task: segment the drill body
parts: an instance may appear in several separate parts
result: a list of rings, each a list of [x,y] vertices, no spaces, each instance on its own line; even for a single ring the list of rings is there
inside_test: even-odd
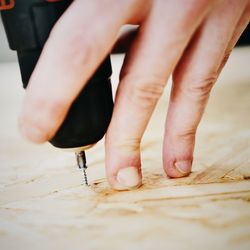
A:
[[[9,45],[12,50],[16,49],[24,88],[28,85],[29,79],[35,67],[45,43],[49,35],[51,30],[56,22],[67,8],[71,4],[72,0],[24,0],[26,1],[18,0],[14,1],[8,0],[1,2],[0,6],[1,14]],[[112,116],[113,102],[110,78],[112,72],[110,59],[108,56],[96,71],[85,87],[73,103],[63,123],[55,135],[50,141],[52,145],[60,148],[77,150],[78,148],[82,149],[86,148],[90,145],[94,144],[102,138],[106,132],[108,126]]]

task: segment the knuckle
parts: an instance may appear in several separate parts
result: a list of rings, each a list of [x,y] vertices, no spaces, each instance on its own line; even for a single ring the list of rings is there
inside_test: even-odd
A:
[[[185,145],[185,148],[187,145],[191,145],[195,142],[196,132],[198,124],[197,123],[193,123],[191,124],[187,124],[177,128],[174,128],[170,131],[172,132],[168,134],[168,139],[171,144],[175,146],[178,144],[179,145]]]
[[[143,76],[138,76],[134,77],[125,77],[127,82],[128,82],[127,87],[128,88],[127,95],[130,100],[137,105],[141,106],[143,108],[149,108],[154,106],[163,93],[164,92],[164,88],[166,84],[166,80],[159,77],[151,76],[151,78]]]
[[[217,73],[213,73],[207,76],[197,77],[196,76],[196,80],[192,81],[192,83],[188,85],[184,91],[185,93],[186,91],[186,95],[194,100],[200,101],[204,101],[208,98],[212,88],[217,79]]]
[[[138,138],[129,138],[131,139],[124,140],[121,145],[117,147],[119,148],[120,147],[124,153],[124,151],[132,152],[136,152],[140,150],[140,146],[141,140]]]
[[[114,147],[124,153],[138,152],[140,151],[140,147],[141,139],[139,138],[123,138],[120,142],[120,140],[113,143],[115,144]]]
[[[195,139],[196,132],[196,128],[192,127],[194,128],[187,129],[183,131],[176,134],[176,138],[179,142],[180,140],[186,143],[193,143]]]

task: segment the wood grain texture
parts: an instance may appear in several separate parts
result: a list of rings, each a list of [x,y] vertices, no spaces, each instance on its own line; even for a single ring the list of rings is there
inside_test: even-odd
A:
[[[0,64],[0,113],[1,117],[0,132],[0,163],[1,167],[0,184],[0,249],[70,249],[74,248],[89,249],[244,249],[250,249],[250,76],[249,64],[250,48],[236,49],[214,89],[204,118],[198,131],[193,172],[189,177],[178,179],[167,179],[162,169],[161,153],[163,129],[169,93],[169,85],[159,103],[143,140],[142,149],[143,171],[143,185],[139,190],[120,192],[111,190],[106,182],[104,168],[104,154],[103,141],[87,152],[89,166],[88,173],[91,184],[90,188],[81,187],[81,176],[77,168],[73,154],[60,151],[47,144],[39,146],[32,145],[23,140],[17,131],[16,121],[23,96],[17,64],[13,63]],[[114,56],[113,61],[114,74],[112,82],[118,82],[118,73],[122,60],[122,56]]]

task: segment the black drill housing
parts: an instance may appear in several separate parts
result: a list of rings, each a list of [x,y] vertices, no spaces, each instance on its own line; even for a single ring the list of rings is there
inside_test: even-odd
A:
[[[110,78],[112,73],[110,57],[107,57],[94,74],[72,105],[63,123],[55,135],[50,141],[52,145],[61,148],[74,148],[86,146],[95,143],[101,139],[104,135],[111,119],[113,106],[112,92]],[[2,10],[1,14],[8,40],[10,48],[17,51],[18,60],[21,72],[22,80],[24,88],[28,86],[29,79],[35,67],[41,53],[43,47],[55,23],[67,8],[71,4],[72,0],[63,0],[54,2],[50,2],[43,0],[16,0],[14,7],[8,10]]]

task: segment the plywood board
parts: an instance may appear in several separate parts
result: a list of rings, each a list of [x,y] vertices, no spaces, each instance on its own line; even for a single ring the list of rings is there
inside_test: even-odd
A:
[[[106,182],[104,170],[104,150],[102,141],[87,153],[89,165],[88,173],[91,184],[90,188],[81,186],[81,176],[77,168],[73,154],[62,152],[49,145],[35,146],[23,140],[16,129],[16,121],[23,95],[17,64],[13,63],[0,64],[1,85],[0,90],[0,112],[1,116],[0,133],[0,163],[1,167],[0,184],[0,249],[70,249],[74,248],[89,249],[243,249],[250,249],[250,89],[250,73],[249,69],[250,47],[234,51],[232,57],[214,89],[204,118],[198,132],[193,172],[189,177],[178,179],[167,179],[162,169],[161,152],[163,128],[169,92],[169,87],[160,101],[143,141],[142,149],[143,169],[143,186],[137,190],[120,192],[111,190]],[[122,62],[122,56],[114,56],[113,61],[114,74],[113,81],[117,82],[118,76],[117,72]]]

